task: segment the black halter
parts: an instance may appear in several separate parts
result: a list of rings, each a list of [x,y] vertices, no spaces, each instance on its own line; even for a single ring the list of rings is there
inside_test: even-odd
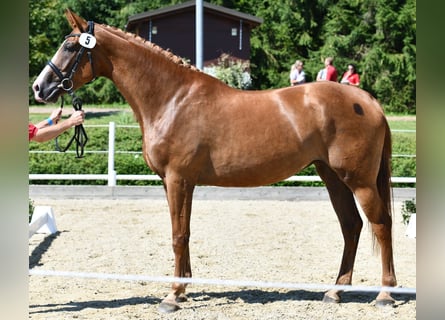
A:
[[[74,95],[72,79],[85,52],[87,50],[87,54],[92,70],[93,79],[89,82],[94,81],[95,77],[94,68],[91,51],[82,45],[71,68],[71,70],[64,75],[58,67],[51,61],[47,63],[58,77],[60,78],[60,83],[58,87],[66,91],[72,98],[72,103],[73,107],[76,111],[82,109],[82,104],[81,99]],[[70,140],[64,149],[60,148],[57,137],[55,140],[56,150],[64,152],[70,147],[73,141],[76,141],[76,153],[78,158],[83,157],[85,144],[89,140],[82,124],[75,126],[75,131],[74,135]],[[89,20],[87,33],[94,36],[94,23]],[[82,34],[70,34],[64,38],[74,37],[78,37]],[[63,96],[62,97],[61,108],[63,108],[64,103]]]

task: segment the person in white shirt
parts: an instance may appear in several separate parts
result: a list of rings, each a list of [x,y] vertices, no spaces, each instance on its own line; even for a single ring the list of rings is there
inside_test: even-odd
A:
[[[303,62],[299,60],[295,60],[297,61],[292,65],[290,73],[290,84],[293,86],[300,84],[305,83],[306,79],[305,78],[305,73],[303,69]]]

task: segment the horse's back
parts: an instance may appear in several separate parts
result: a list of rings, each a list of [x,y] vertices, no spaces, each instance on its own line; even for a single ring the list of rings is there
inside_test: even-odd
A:
[[[286,101],[289,106],[301,112],[300,116],[314,116],[322,120],[335,120],[350,126],[350,121],[354,122],[362,120],[371,126],[378,125],[381,121],[385,121],[382,108],[374,97],[367,92],[359,88],[328,81],[310,83],[294,87],[279,89],[279,93]],[[295,102],[301,102],[296,105]]]

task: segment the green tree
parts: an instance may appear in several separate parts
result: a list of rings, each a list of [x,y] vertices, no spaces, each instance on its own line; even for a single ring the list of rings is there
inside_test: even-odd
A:
[[[308,81],[313,81],[317,73],[323,66],[324,57],[331,56],[335,58],[334,62],[340,74],[344,71],[348,63],[355,63],[361,77],[361,87],[377,97],[388,111],[415,113],[416,107],[416,0],[319,0],[315,1],[299,0],[210,0],[210,2],[263,18],[264,23],[251,31],[251,71],[253,89],[265,89],[287,86],[290,67],[296,59],[303,60]],[[29,2],[30,12],[29,54],[30,104],[35,103],[31,90],[31,83],[54,53],[65,35],[69,33],[70,29],[63,14],[64,8],[69,7],[85,18],[124,29],[130,15],[187,1],[185,0],[98,0],[94,1],[78,0],[43,0]],[[123,101],[121,96],[109,81],[102,80],[93,84],[91,89],[80,90],[79,95],[91,104],[99,101],[118,102]]]
[[[253,84],[256,88],[260,89],[273,88],[287,86],[289,83],[289,76],[290,66],[298,59],[305,61],[308,78],[309,82],[312,78],[310,70],[315,67],[308,59],[312,50],[316,50],[319,45],[319,38],[320,26],[317,20],[321,18],[325,11],[317,2],[313,2],[300,0],[277,0],[275,1],[264,1],[257,6],[254,1],[251,1],[254,15],[261,17],[265,21],[257,28],[253,29],[251,39],[252,55],[251,59]]]
[[[368,91],[378,98],[382,104],[386,106],[388,110],[398,112],[415,113],[416,49],[416,6],[414,0],[367,0],[363,1],[353,0],[341,0],[328,6],[321,36],[324,44],[310,56],[314,59],[330,56],[335,57],[335,64],[341,74],[348,63],[355,63],[361,76],[361,87]]]
[[[415,108],[416,92],[415,88],[416,80],[416,2],[413,0],[394,0],[388,1],[378,0],[375,18],[376,26],[376,31],[373,36],[374,44],[373,48],[376,52],[365,57],[365,66],[368,64],[378,70],[375,74],[371,74],[372,79],[367,79],[369,83],[375,82],[370,89],[381,100],[383,104],[390,106],[393,111],[415,113]],[[375,54],[376,58],[372,60],[371,59]],[[380,65],[376,64],[380,61]],[[377,46],[378,50],[374,49]]]

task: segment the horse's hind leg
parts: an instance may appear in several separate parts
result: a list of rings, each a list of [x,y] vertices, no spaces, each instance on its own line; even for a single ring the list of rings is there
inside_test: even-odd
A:
[[[389,287],[395,286],[397,283],[394,269],[392,240],[392,218],[390,213],[378,193],[377,187],[360,187],[354,189],[354,193],[368,219],[371,224],[373,235],[376,237],[381,249],[382,273],[382,286]],[[387,305],[392,305],[394,301],[389,292],[381,291],[377,297],[376,301],[376,305],[380,306]]]
[[[340,223],[344,241],[344,248],[342,260],[336,284],[341,285],[350,285],[352,281],[352,275],[359,239],[363,223],[358,210],[351,190],[340,179],[335,172],[324,163],[318,162],[315,164],[317,171],[322,179],[325,183],[334,209]],[[324,294],[323,302],[340,302],[339,290],[330,290]]]

